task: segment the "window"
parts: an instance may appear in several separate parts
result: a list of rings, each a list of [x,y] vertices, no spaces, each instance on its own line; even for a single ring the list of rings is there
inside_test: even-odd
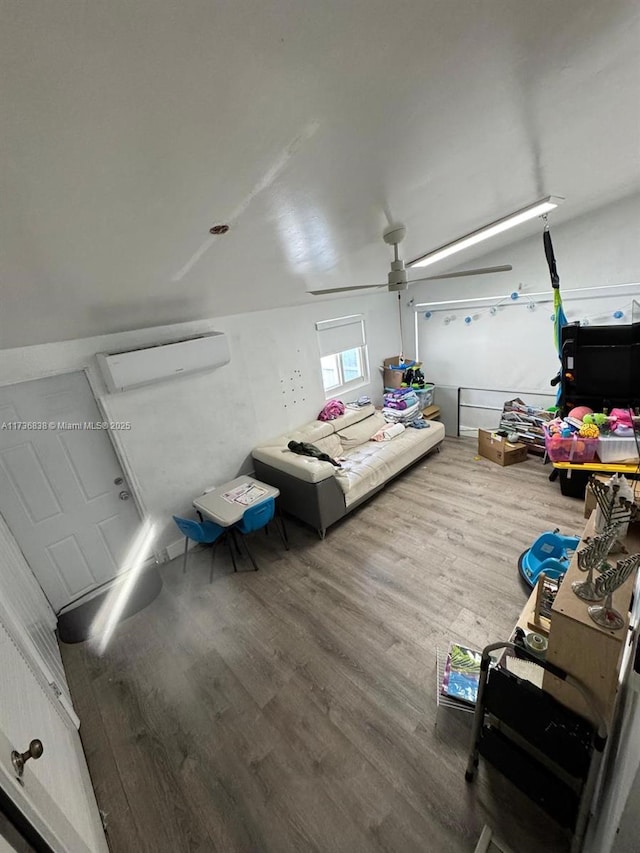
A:
[[[327,396],[334,396],[340,392],[361,386],[368,381],[368,369],[364,330],[364,323],[362,315],[350,316],[316,323],[320,350],[323,385]]]

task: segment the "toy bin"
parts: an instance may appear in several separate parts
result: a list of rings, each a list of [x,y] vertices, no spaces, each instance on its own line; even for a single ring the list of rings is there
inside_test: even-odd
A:
[[[552,436],[545,430],[545,445],[548,455],[552,462],[563,462],[580,463],[593,462],[598,446],[599,439],[595,438],[590,439],[577,437],[562,438],[556,435]]]
[[[599,459],[603,463],[610,463],[628,461],[632,462],[639,460],[638,449],[640,439],[633,436],[624,437],[612,436],[599,437],[597,451]]]

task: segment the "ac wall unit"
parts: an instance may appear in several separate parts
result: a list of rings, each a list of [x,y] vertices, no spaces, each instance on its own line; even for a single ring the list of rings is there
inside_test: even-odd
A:
[[[224,365],[230,361],[230,355],[227,335],[220,332],[214,332],[202,336],[118,353],[97,353],[97,359],[107,387],[110,393],[123,391],[172,378],[205,371]]]

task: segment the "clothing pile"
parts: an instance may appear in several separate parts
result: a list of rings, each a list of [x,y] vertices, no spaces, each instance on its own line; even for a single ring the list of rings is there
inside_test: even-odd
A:
[[[323,421],[328,421],[333,420],[341,415],[345,413],[345,406],[340,400],[334,399],[328,401],[320,412],[317,419]]]
[[[421,413],[418,397],[412,388],[399,388],[387,391],[384,395],[383,415],[388,422],[407,424],[419,417]]]

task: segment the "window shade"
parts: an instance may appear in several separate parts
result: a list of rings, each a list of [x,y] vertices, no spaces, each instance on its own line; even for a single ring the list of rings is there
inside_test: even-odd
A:
[[[351,316],[316,322],[320,352],[321,357],[364,346],[365,342],[363,315],[351,315]]]

